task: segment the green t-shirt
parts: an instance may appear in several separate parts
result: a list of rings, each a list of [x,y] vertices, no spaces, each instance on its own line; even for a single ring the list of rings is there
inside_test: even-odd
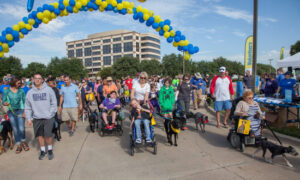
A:
[[[21,89],[17,89],[19,90],[15,93],[10,90],[10,88],[6,90],[5,90],[3,94],[3,105],[6,101],[7,102],[11,105],[12,109],[24,109],[25,101],[25,92]]]

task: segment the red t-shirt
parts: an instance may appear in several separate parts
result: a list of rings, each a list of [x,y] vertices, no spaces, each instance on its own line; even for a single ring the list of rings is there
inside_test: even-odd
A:
[[[125,82],[125,84],[128,88],[130,91],[132,88],[132,79],[130,78],[131,79],[127,79]]]

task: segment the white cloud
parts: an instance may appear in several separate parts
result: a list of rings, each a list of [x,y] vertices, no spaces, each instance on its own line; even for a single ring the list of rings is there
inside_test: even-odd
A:
[[[56,32],[57,32],[61,29],[67,25],[65,22],[59,19],[55,19],[51,21],[47,24],[41,24],[39,28],[37,29],[38,31],[43,33],[50,34]]]
[[[206,35],[205,38],[210,39],[212,39],[212,37],[208,35]]]
[[[246,35],[246,33],[238,31],[234,31],[233,34],[239,37],[245,37]]]
[[[5,17],[11,16],[15,18],[19,19],[25,16],[27,16],[28,12],[27,14],[26,7],[20,6],[21,5],[5,4],[1,4],[0,7],[0,13],[1,15],[5,15]]]
[[[27,65],[33,62],[35,62],[42,63],[46,65],[50,62],[51,58],[49,57],[42,56],[36,55],[20,54],[13,53],[15,54],[11,54],[11,55],[20,59],[23,66],[25,69],[27,66]],[[9,53],[8,56],[10,55]]]

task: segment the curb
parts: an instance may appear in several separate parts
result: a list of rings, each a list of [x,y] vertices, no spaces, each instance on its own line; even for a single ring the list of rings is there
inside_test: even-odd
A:
[[[299,143],[300,143],[300,139],[294,137],[279,133],[280,132],[275,132],[278,137],[280,138],[284,138],[289,140],[292,141]],[[215,116],[215,112],[213,108],[207,105],[209,104],[205,103],[205,105],[204,105],[206,109],[211,115]],[[272,135],[271,131],[268,129],[266,129],[268,134]],[[221,114],[221,118],[224,118],[224,116],[225,115]]]

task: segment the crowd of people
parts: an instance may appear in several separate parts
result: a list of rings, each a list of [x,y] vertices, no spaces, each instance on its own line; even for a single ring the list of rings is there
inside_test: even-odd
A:
[[[11,74],[4,77],[0,84],[1,102],[1,110],[2,108],[1,120],[9,119],[12,127],[17,148],[15,153],[21,153],[22,150],[28,151],[29,147],[26,141],[25,120],[27,120],[30,127],[33,123],[34,134],[40,145],[41,154],[39,155],[39,159],[43,159],[48,153],[48,159],[53,159],[52,134],[52,130],[55,120],[60,119],[69,127],[69,135],[73,136],[76,129],[76,123],[82,117],[82,113],[91,101],[95,100],[99,109],[103,112],[102,116],[108,130],[113,129],[116,117],[116,113],[112,113],[112,123],[110,126],[107,120],[107,111],[121,108],[121,104],[120,99],[123,98],[123,103],[131,105],[131,127],[134,123],[137,128],[137,136],[136,143],[141,143],[140,123],[144,123],[145,127],[149,127],[150,121],[148,117],[145,113],[154,112],[158,113],[167,118],[172,118],[174,108],[181,108],[186,114],[191,110],[190,105],[192,101],[194,111],[199,109],[201,101],[205,100],[208,94],[215,100],[214,107],[216,112],[217,122],[217,127],[221,128],[221,111],[225,110],[225,116],[223,121],[223,125],[226,129],[228,126],[227,122],[232,106],[231,102],[235,98],[235,94],[232,81],[225,67],[219,67],[219,75],[211,75],[207,74],[203,76],[199,73],[192,75],[179,75],[173,78],[166,76],[150,76],[145,72],[137,73],[132,79],[129,75],[115,80],[111,77],[99,77],[91,79],[86,78],[81,81],[72,80],[70,76],[64,75],[54,78],[50,74],[47,78],[37,73],[30,79],[13,77]],[[291,78],[291,72],[287,72],[283,74],[282,69],[278,69],[277,74],[263,74],[261,78],[260,93],[264,93],[266,97],[284,97],[286,90],[291,90],[293,95],[296,95],[295,90],[295,80]],[[245,106],[240,105],[237,112],[243,114],[250,112],[255,115],[257,108],[257,104],[252,102],[254,96],[247,89],[252,89],[252,77],[248,71],[243,79],[244,101],[252,106],[245,111]],[[146,141],[151,142],[149,135],[149,128],[145,128]],[[187,130],[185,123],[181,130]]]

